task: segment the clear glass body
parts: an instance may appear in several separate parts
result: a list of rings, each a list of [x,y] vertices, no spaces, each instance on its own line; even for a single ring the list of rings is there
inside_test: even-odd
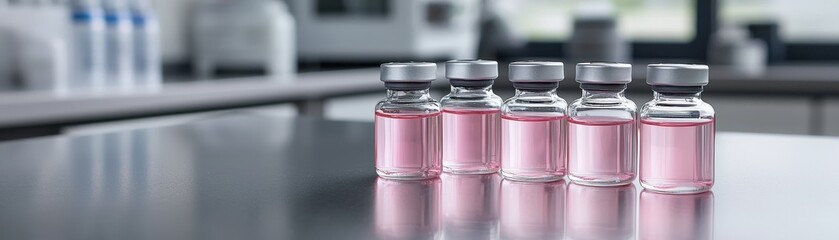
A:
[[[492,92],[491,86],[483,88],[452,87],[451,93],[441,98],[443,125],[443,171],[456,174],[481,174],[497,172],[500,165],[500,147],[499,143],[500,131],[500,111],[502,99]]]
[[[441,172],[441,108],[439,103],[430,97],[428,89],[416,91],[388,91],[387,98],[377,104],[375,114],[375,165],[378,175],[384,178],[399,179],[425,179],[438,177]]]
[[[583,90],[581,98],[576,100],[569,106],[568,133],[568,171],[569,179],[578,184],[598,186],[624,185],[632,182],[636,175],[636,107],[635,103],[625,98],[622,90],[608,91],[589,91]]]
[[[635,235],[636,211],[636,192],[634,184],[609,187],[594,187],[573,183],[568,185],[566,228],[568,239],[633,239]]]
[[[493,239],[497,234],[498,200],[501,177],[496,174],[468,175],[444,174],[440,175],[443,183],[443,239]]]
[[[640,194],[639,215],[639,239],[659,240],[674,239],[713,239],[713,211],[714,206],[713,193],[709,191],[704,193],[687,195],[665,194],[645,190]]]
[[[516,95],[506,101],[502,107],[502,132],[501,136],[502,154],[501,173],[506,178],[519,181],[554,181],[562,179],[566,172],[566,144],[564,131],[566,122],[566,115],[567,103],[561,98],[557,96],[555,90],[540,92],[517,90]]]
[[[401,181],[379,178],[378,177],[374,191],[374,231],[377,239],[436,239],[440,236],[441,224],[441,179],[433,179],[417,181]]]
[[[565,205],[566,187],[564,181],[546,182],[519,182],[506,179],[501,182],[499,221],[499,231],[500,239],[563,239],[565,232]]]
[[[640,183],[645,188],[653,191],[684,194],[706,191],[712,188],[714,181],[714,144],[715,132],[714,109],[708,104],[702,101],[699,94],[669,94],[655,93],[655,98],[643,106],[640,111],[640,167]]]

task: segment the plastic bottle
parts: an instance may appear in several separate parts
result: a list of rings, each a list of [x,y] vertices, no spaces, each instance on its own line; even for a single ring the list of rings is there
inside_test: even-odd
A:
[[[148,5],[147,0],[130,0],[129,5],[133,30],[133,63],[134,81],[135,87],[139,90],[147,90],[159,88],[162,83],[162,66],[160,52],[160,27],[156,16]]]
[[[133,88],[133,74],[133,44],[131,15],[126,0],[104,0],[103,4],[105,13],[105,48],[106,52],[105,63],[105,78],[104,85],[107,90],[129,90]]]
[[[103,86],[105,77],[105,24],[104,15],[100,3],[94,0],[75,0],[71,2],[72,28],[72,57],[71,66],[72,76],[67,85],[67,89],[71,92],[82,91],[90,91],[101,90]]]

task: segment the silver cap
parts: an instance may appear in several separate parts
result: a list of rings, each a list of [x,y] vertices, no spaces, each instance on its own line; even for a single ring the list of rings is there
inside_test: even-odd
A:
[[[576,81],[580,83],[603,84],[627,84],[631,82],[632,78],[632,68],[630,64],[597,62],[598,63],[580,63],[576,65]]]
[[[564,78],[564,64],[561,62],[539,61],[522,61],[518,62],[514,62],[509,65],[509,80],[512,82],[561,82]]]
[[[437,67],[435,63],[423,62],[394,62],[390,63],[385,63],[380,66],[380,80],[384,82],[431,82],[437,78]]]
[[[445,74],[447,79],[470,80],[481,80],[496,79],[498,76],[498,65],[496,61],[484,60],[452,60],[445,63]]]
[[[651,85],[678,86],[704,86],[708,84],[709,80],[709,70],[707,65],[683,64],[650,64],[647,68],[647,78],[646,82]]]

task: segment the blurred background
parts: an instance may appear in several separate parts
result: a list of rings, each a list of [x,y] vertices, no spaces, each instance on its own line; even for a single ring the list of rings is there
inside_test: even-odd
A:
[[[711,80],[702,97],[716,108],[719,131],[729,131],[839,136],[839,23],[839,2],[828,0],[515,0],[27,0],[0,0],[0,140],[17,139],[119,125],[169,125],[222,113],[251,113],[372,122],[374,105],[386,93],[378,78],[378,64],[393,61],[436,61],[483,58],[499,61],[503,66],[512,61],[530,59],[565,61],[567,79],[561,84],[559,94],[569,102],[581,95],[574,80],[573,63],[588,61],[612,61],[633,63],[635,73],[626,95],[640,105],[652,99],[652,93],[644,81],[646,63],[699,63],[711,65]],[[514,91],[506,78],[505,66],[495,88],[501,97],[511,97]],[[447,80],[436,81],[432,94],[439,98],[448,92]]]

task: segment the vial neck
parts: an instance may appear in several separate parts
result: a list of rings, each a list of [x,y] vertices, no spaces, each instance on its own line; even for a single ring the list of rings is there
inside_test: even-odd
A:
[[[452,86],[451,89],[451,94],[454,95],[461,95],[465,94],[470,95],[484,94],[488,95],[493,93],[492,88],[492,86],[480,87],[458,87]]]
[[[421,102],[428,101],[432,100],[429,89],[422,90],[387,90],[387,99],[391,101],[410,102]]]
[[[701,102],[701,92],[693,93],[666,93],[654,92],[654,101],[677,102]]]
[[[526,90],[516,89],[516,92],[515,97],[551,97],[556,96],[556,89],[541,91]]]
[[[611,91],[589,90],[584,89],[582,92],[582,101],[598,101],[621,100],[625,99],[624,90]]]

